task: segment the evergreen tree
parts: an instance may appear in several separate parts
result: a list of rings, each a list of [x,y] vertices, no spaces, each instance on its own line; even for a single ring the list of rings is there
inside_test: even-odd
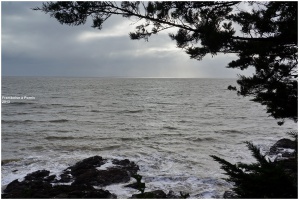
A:
[[[89,16],[93,21],[93,28],[101,29],[104,22],[112,15],[120,15],[126,18],[136,18],[139,22],[136,26],[136,31],[130,34],[131,39],[145,39],[166,29],[175,28],[169,36],[177,43],[177,47],[182,48],[193,59],[201,60],[207,54],[215,55],[219,53],[230,53],[238,55],[238,59],[230,62],[227,68],[237,68],[243,70],[251,67],[255,67],[255,74],[251,77],[240,76],[237,82],[240,86],[238,94],[245,96],[252,96],[254,101],[266,105],[268,113],[273,117],[280,120],[277,124],[281,125],[288,118],[297,122],[298,111],[297,94],[297,73],[298,19],[297,2],[284,2],[280,1],[264,2],[208,1],[209,2],[198,1],[190,2],[186,1],[148,2],[132,2],[45,2],[41,8],[34,8],[49,14],[63,24],[73,25],[77,26],[85,23]],[[236,27],[241,27],[238,31]]]
[[[251,164],[238,163],[234,165],[225,160],[213,155],[211,157],[222,165],[222,169],[227,173],[224,174],[228,175],[227,181],[234,183],[234,187],[232,189],[235,194],[237,198],[298,198],[298,193],[297,189],[298,187],[297,182],[298,180],[297,175],[298,175],[297,171],[298,163],[297,156],[291,159],[289,159],[295,167],[288,167],[284,166],[284,161],[279,162],[277,161],[273,161],[268,160],[260,153],[259,149],[250,143],[246,143],[249,149],[254,157],[259,162]],[[292,175],[291,176],[289,170],[290,170]]]

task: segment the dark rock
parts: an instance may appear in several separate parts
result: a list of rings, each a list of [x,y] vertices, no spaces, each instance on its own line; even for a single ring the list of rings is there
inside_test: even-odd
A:
[[[284,152],[280,155],[282,155],[282,157],[288,157],[286,158],[294,156],[294,153],[288,152]]]
[[[289,139],[284,139],[278,140],[270,149],[269,155],[276,155],[280,154],[282,156],[276,158],[276,164],[283,168],[284,172],[296,183],[298,182],[298,160],[295,155],[297,151],[297,142]],[[289,152],[284,150],[286,149],[292,149],[295,151],[293,152]]]
[[[116,195],[112,194],[108,191],[93,188],[93,186],[106,186],[111,184],[128,182],[131,178],[131,174],[136,174],[139,168],[135,163],[128,160],[113,160],[114,166],[104,170],[99,170],[96,168],[101,166],[108,161],[99,156],[95,156],[83,160],[64,170],[58,181],[55,175],[49,176],[50,172],[46,170],[40,170],[26,175],[24,181],[20,182],[17,180],[13,181],[7,186],[2,195],[2,198],[97,198],[101,199],[110,198],[116,198]],[[62,185],[65,183],[69,183],[74,182],[70,185]]]
[[[124,183],[130,181],[131,176],[129,175],[128,171],[120,168],[111,168],[107,170],[103,170],[99,171],[99,175],[98,177],[100,181],[100,185],[108,185],[118,183]]]
[[[180,196],[176,196],[172,190],[170,190],[168,194],[166,196],[167,199],[180,199],[181,197]]]
[[[227,89],[229,90],[233,90],[236,91],[238,89],[234,86],[229,85]]]
[[[11,182],[4,191],[4,194],[2,194],[2,198],[97,198],[101,199],[112,198],[116,198],[116,195],[112,194],[108,191],[99,189],[99,190],[93,188],[92,186],[88,185],[71,186],[65,185],[59,185],[53,186],[49,183],[43,181],[39,181],[35,180],[19,182],[20,181],[16,180]]]
[[[150,193],[154,194],[154,198],[159,199],[161,199],[166,198],[166,194],[161,190],[155,190],[157,191],[153,191]]]
[[[112,163],[116,165],[127,166],[131,164],[131,162],[127,159],[122,160],[118,160],[114,159],[113,161],[112,159]]]
[[[47,177],[46,177],[43,179],[47,182],[51,182],[55,180],[54,179],[56,178],[56,175],[52,175]]]
[[[130,187],[128,188],[138,189],[138,184],[139,183],[135,182],[134,183],[123,186],[126,187]]]
[[[225,191],[223,195],[223,198],[226,199],[237,199],[238,198],[236,194],[232,191]]]
[[[292,156],[292,154],[284,152],[283,149],[293,149],[295,150],[297,144],[296,143],[296,142],[289,139],[284,138],[279,140],[270,148],[269,154],[272,155],[273,155],[281,153],[283,157],[284,156],[287,157]]]
[[[25,176],[25,180],[42,180],[46,177],[49,176],[50,172],[51,171],[43,170],[40,170],[36,171],[32,173],[28,174]]]
[[[86,159],[73,167],[68,168],[71,169],[71,173],[74,177],[75,180],[73,184],[76,185],[84,184],[88,183],[92,185],[99,186],[105,186],[118,183],[124,183],[130,181],[131,175],[136,174],[139,169],[139,167],[133,162],[128,161],[130,160],[125,160],[121,161],[113,160],[113,163],[118,165],[109,168],[105,170],[97,170],[96,167],[98,167],[104,164],[101,160],[93,165],[89,163],[90,159]],[[84,165],[85,162],[87,166]],[[81,166],[82,168],[78,167]]]
[[[48,198],[47,193],[52,189],[52,185],[49,183],[39,180],[25,180],[21,182],[20,183],[17,179],[9,184],[8,185],[4,191],[4,194],[2,194],[2,198]]]
[[[95,189],[91,186],[86,185],[74,186],[60,185],[56,185],[58,186],[54,186],[52,191],[52,198],[99,198],[103,199],[112,198],[116,198],[116,195],[112,194],[108,191],[99,189],[100,190]]]
[[[10,193],[11,192],[16,188],[20,186],[20,183],[17,179],[8,184],[6,188],[5,187],[5,192]]]
[[[114,159],[112,162],[113,164],[118,165],[118,168],[126,169],[129,174],[129,176],[132,176],[136,174],[139,169],[139,168],[135,163],[130,161],[127,159],[122,160],[118,160]]]
[[[101,185],[102,181],[101,179],[100,181],[99,173],[100,175],[99,171],[94,168],[86,170],[84,170],[80,171],[80,173],[76,173],[75,180],[73,184],[71,185],[82,185],[86,184],[97,185]]]
[[[84,171],[91,169],[93,169],[102,165],[106,163],[106,160],[104,159],[100,156],[94,156],[89,158],[88,158],[81,161],[75,164],[75,165],[68,168],[69,169],[71,170],[71,174],[74,176],[84,173]]]
[[[61,174],[60,176],[60,180],[57,182],[63,183],[67,183],[72,181],[72,176],[71,176],[68,174]]]
[[[142,193],[144,194],[139,193],[141,194],[136,194],[132,195],[131,199],[141,199],[139,198],[146,199],[166,199],[167,195],[161,190],[154,190],[156,191],[146,192]]]

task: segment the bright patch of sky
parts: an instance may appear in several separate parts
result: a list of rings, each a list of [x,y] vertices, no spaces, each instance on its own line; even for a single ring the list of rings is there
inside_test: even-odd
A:
[[[105,22],[101,30],[91,28],[91,22],[90,20],[84,25],[76,27],[72,26],[62,25],[53,18],[41,12],[32,10],[31,8],[41,6],[42,2],[1,2],[1,13],[2,25],[1,25],[2,75],[7,76],[69,76],[108,77],[112,76],[129,77],[166,77],[189,78],[237,78],[237,74],[242,74],[251,75],[253,71],[243,71],[225,68],[231,60],[236,59],[236,55],[222,54],[213,57],[207,56],[201,61],[191,60],[187,54],[182,50],[177,48],[175,42],[170,39],[168,35],[169,31],[152,36],[147,43],[143,40],[135,41],[130,40],[129,36],[129,32],[134,30],[135,26],[135,22],[119,17],[113,17]]]

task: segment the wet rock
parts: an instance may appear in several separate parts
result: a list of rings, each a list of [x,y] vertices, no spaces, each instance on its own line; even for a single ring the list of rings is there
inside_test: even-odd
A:
[[[296,146],[296,142],[289,139],[284,138],[279,140],[270,148],[269,155],[281,154],[282,157],[291,157],[293,154],[289,152],[286,152],[285,149],[294,149],[295,151]]]
[[[44,181],[38,180],[25,180],[21,182],[20,183],[17,179],[9,184],[8,185],[4,191],[4,194],[2,194],[2,198],[46,198],[50,197],[46,194],[53,189],[51,184]]]
[[[107,162],[107,161],[100,156],[92,156],[94,157],[87,158],[79,162],[78,162],[73,166],[69,167],[66,171],[67,174],[68,170],[71,170],[71,174],[74,176],[76,176],[80,174],[84,173],[84,171],[92,169],[96,169],[94,168],[99,167]]]
[[[137,190],[138,188],[138,184],[139,183],[135,182],[134,183],[123,186],[126,187],[132,188]]]
[[[57,185],[59,186],[54,186],[52,191],[52,197],[50,198],[96,198],[107,199],[116,198],[116,195],[110,193],[109,191],[100,189],[98,190],[89,185],[72,186],[62,185]]]
[[[151,192],[154,196],[154,198],[159,199],[161,199],[166,198],[166,194],[161,190],[156,190]]]
[[[62,183],[67,183],[72,181],[72,176],[68,174],[62,174],[61,173],[59,182]]]
[[[113,160],[113,164],[116,165],[105,170],[99,170],[95,167],[99,167],[107,162],[100,157],[94,158],[86,159],[72,167],[69,168],[74,178],[74,185],[86,184],[87,183],[91,184],[95,186],[105,186],[118,183],[125,183],[130,181],[132,175],[136,174],[139,168],[135,163],[128,160]]]
[[[102,170],[98,172],[99,174],[98,178],[99,178],[98,184],[99,182],[101,186],[109,185],[118,183],[122,183],[129,182],[131,177],[127,170],[124,170],[120,168],[111,168],[107,170]]]
[[[154,190],[156,191],[146,192],[142,193],[144,194],[139,193],[141,194],[136,194],[132,195],[131,199],[141,199],[139,198],[146,199],[166,199],[167,195],[161,190]]]
[[[233,90],[236,91],[238,89],[234,86],[229,85],[227,89],[229,90]]]
[[[43,180],[44,178],[49,176],[50,172],[51,171],[43,170],[40,170],[36,171],[32,173],[28,174],[25,176],[25,180]]]
[[[176,194],[171,190],[170,190],[168,194],[166,196],[167,199],[181,199],[181,196],[174,195]]]
[[[125,170],[129,173],[129,176],[134,176],[132,175],[136,174],[139,169],[139,168],[135,163],[130,161],[127,159],[122,160],[118,160],[114,159],[112,162],[113,164],[118,166],[118,168],[121,168]]]
[[[102,190],[97,190],[90,186],[72,186],[62,185],[52,186],[51,184],[41,181],[25,182],[18,182],[17,180],[9,184],[6,189],[4,194],[2,194],[2,198],[116,198],[116,196],[108,191]]]
[[[223,195],[223,198],[226,199],[234,199],[238,198],[236,194],[232,191],[225,191]]]
[[[136,174],[139,168],[135,163],[128,160],[112,160],[113,166],[104,170],[98,170],[97,168],[108,162],[100,156],[95,156],[83,160],[64,170],[59,179],[57,179],[55,175],[50,175],[50,171],[44,170],[39,170],[26,175],[23,181],[19,182],[18,180],[13,181],[7,186],[2,195],[2,198],[98,198],[102,199],[109,198],[116,198],[116,195],[112,194],[108,191],[100,189],[96,189],[92,186],[106,186],[112,184],[129,182],[131,178],[131,175]]]
[[[57,175],[53,175],[46,177],[43,179],[47,182],[51,182],[55,180],[56,176]]]

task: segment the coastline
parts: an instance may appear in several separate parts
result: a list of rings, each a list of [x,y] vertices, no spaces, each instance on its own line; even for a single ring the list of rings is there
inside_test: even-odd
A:
[[[136,182],[133,177],[139,170],[139,166],[129,160],[105,159],[100,156],[94,156],[82,160],[71,166],[63,170],[59,178],[54,175],[50,175],[52,172],[45,170],[40,170],[27,174],[23,181],[15,180],[8,184],[2,193],[2,198],[117,198],[117,195],[105,190],[106,186],[109,186],[117,184],[122,184],[122,187],[131,188],[132,198],[137,198],[138,190],[136,187]],[[292,157],[296,147],[296,144],[292,140],[283,138],[279,140],[271,146],[270,151],[268,155],[279,161],[285,161]],[[157,198],[182,198],[177,191],[168,191],[157,190],[153,191],[148,191],[145,195],[153,195]],[[222,198],[234,198],[234,193],[231,191],[225,191]],[[41,193],[38,191],[44,191]],[[28,187],[31,191],[30,193]]]

